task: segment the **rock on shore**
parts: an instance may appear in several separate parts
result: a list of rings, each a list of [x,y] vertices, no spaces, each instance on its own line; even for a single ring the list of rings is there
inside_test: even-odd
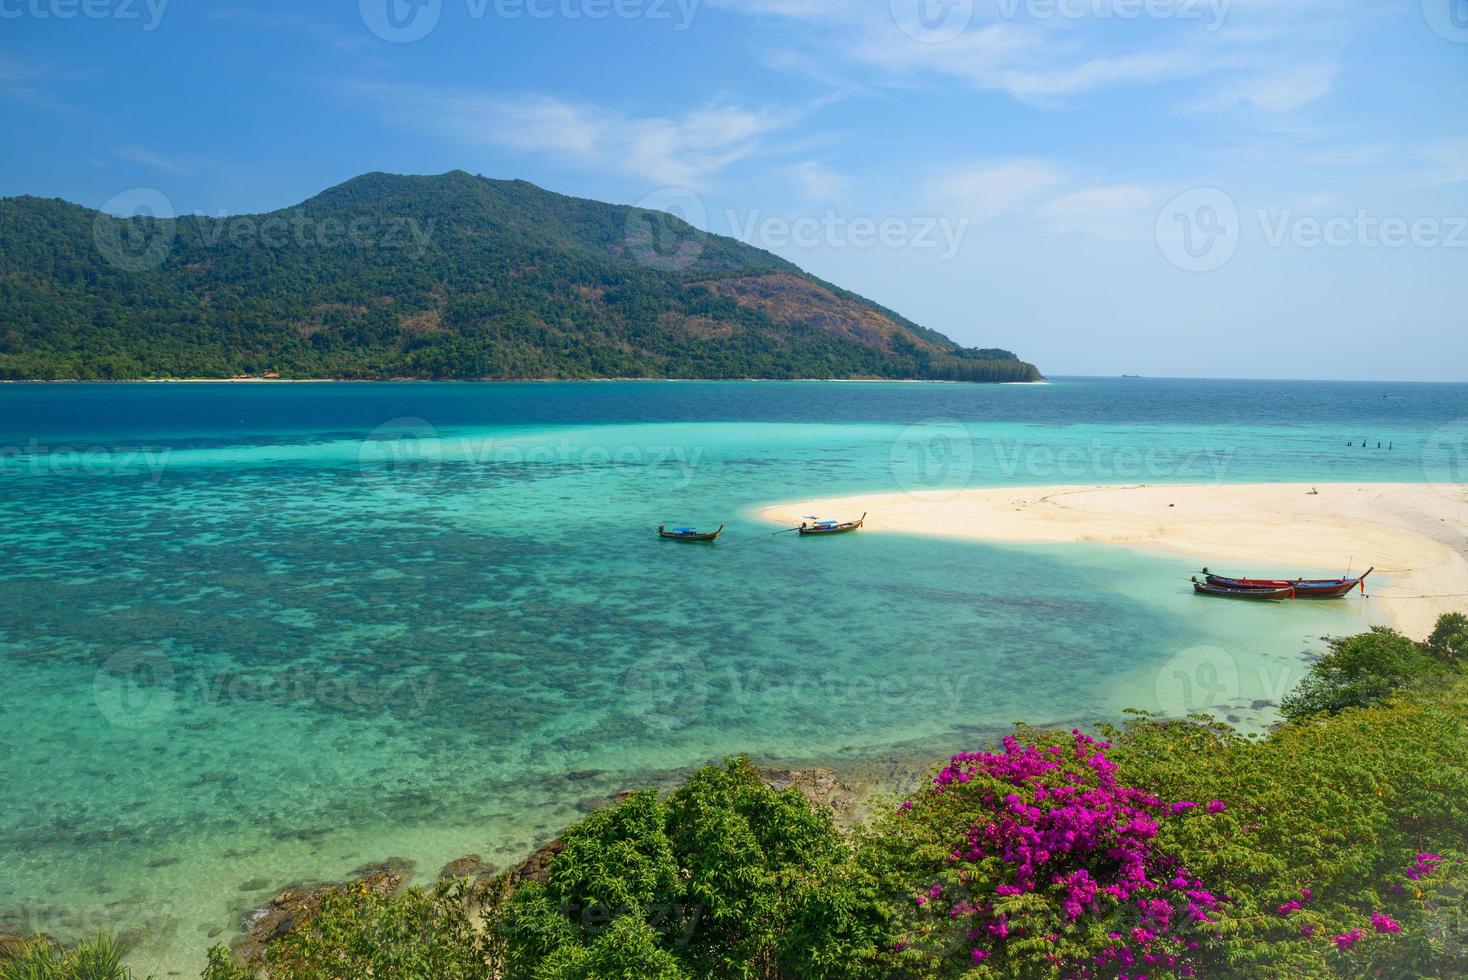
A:
[[[326,896],[361,886],[371,893],[390,895],[397,893],[413,872],[413,862],[400,858],[391,858],[386,861],[358,868],[346,882],[315,884],[301,883],[285,890],[264,905],[253,910],[244,922],[245,934],[234,943],[232,953],[237,960],[246,960],[263,952],[268,944],[290,933],[300,921],[308,918],[317,911]]]

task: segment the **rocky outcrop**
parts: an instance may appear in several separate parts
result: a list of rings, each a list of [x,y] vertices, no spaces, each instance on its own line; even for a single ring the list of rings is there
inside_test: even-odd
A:
[[[31,945],[41,943],[48,945],[55,949],[60,949],[60,943],[52,937],[44,934],[39,934],[26,936],[6,933],[0,933],[0,962],[18,954]]]
[[[548,876],[551,863],[565,848],[564,839],[558,838],[542,846],[524,860],[510,869],[509,874],[511,883],[517,886],[525,881],[544,882]]]
[[[826,809],[834,815],[839,823],[848,823],[853,814],[858,791],[839,779],[833,770],[821,768],[799,769],[759,768],[759,775],[766,785],[778,792],[793,788],[798,790],[813,807]]]
[[[329,895],[359,888],[375,894],[390,895],[398,892],[414,870],[412,862],[399,858],[391,858],[386,861],[358,868],[346,882],[319,884],[300,883],[285,890],[263,905],[251,911],[244,923],[244,935],[234,944],[232,952],[235,958],[242,961],[258,956],[271,943],[287,935],[318,911],[324,898]]]
[[[471,854],[448,862],[440,871],[439,878],[445,880],[466,877],[474,878],[486,873],[492,874],[497,869],[492,865],[486,865],[482,860],[479,854]]]
[[[298,883],[251,912],[244,924],[244,935],[236,942],[233,953],[239,961],[258,956],[270,943],[280,939],[315,914],[325,896],[361,886],[371,892],[388,895],[396,894],[412,874],[412,863],[402,859],[390,860],[357,869],[348,881],[324,884]],[[812,806],[829,810],[840,824],[849,824],[855,817],[861,792],[840,778],[834,770],[822,768],[799,769],[759,768],[760,778],[776,792],[792,789],[799,791]],[[497,866],[483,862],[479,854],[469,854],[449,862],[439,871],[440,880],[470,878],[469,900],[486,892],[499,874]],[[513,888],[527,881],[545,882],[554,859],[565,849],[565,841],[559,837],[543,845],[504,873]],[[621,803],[637,791],[625,789],[611,795],[586,799],[581,808],[588,811]],[[569,774],[573,782],[588,781],[604,774],[597,770]]]

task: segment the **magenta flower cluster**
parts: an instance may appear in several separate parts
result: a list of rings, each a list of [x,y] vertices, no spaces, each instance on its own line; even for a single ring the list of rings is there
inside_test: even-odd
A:
[[[1434,873],[1438,866],[1444,859],[1439,855],[1423,852],[1416,855],[1414,864],[1405,871],[1405,876],[1412,881],[1417,882]],[[1400,883],[1394,883],[1391,887],[1391,892],[1401,894],[1404,890]]]
[[[1405,871],[1406,877],[1413,881],[1418,881],[1432,874],[1444,860],[1440,855],[1424,852],[1416,854],[1414,864]],[[1388,914],[1378,911],[1371,916],[1370,922],[1375,931],[1380,934],[1393,934],[1401,932],[1402,926]],[[1333,942],[1339,951],[1349,951],[1366,933],[1361,929],[1357,928],[1334,937]],[[1400,884],[1393,884],[1392,891],[1399,893],[1404,890]]]
[[[1000,907],[1004,897],[1035,893],[1051,898],[1068,926],[1087,916],[1116,915],[1110,943],[1081,963],[1064,963],[1056,953],[1047,958],[1067,976],[1088,977],[1105,971],[1138,980],[1161,969],[1191,977],[1188,953],[1199,946],[1188,934],[1198,924],[1213,921],[1224,901],[1155,844],[1162,823],[1197,809],[1212,815],[1225,810],[1223,801],[1165,803],[1154,795],[1119,784],[1115,764],[1105,756],[1109,745],[1074,730],[1069,748],[1021,746],[1015,737],[1005,738],[1002,752],[957,754],[934,779],[933,793],[940,795],[965,787],[966,802],[978,803],[987,816],[971,826],[948,859],[969,894],[963,900],[949,895],[947,916],[965,922],[974,964],[1000,952],[1006,939],[1026,934],[1025,920],[1013,921]],[[941,888],[916,897],[919,904],[935,907]],[[1060,934],[1051,931],[1041,938],[1057,943]],[[991,894],[982,893],[988,882],[994,882]]]
[[[1373,926],[1378,933],[1397,933],[1401,931],[1401,926],[1391,916],[1381,912],[1378,912],[1372,915],[1371,922]]]
[[[1407,877],[1414,881],[1418,881],[1434,872],[1436,868],[1443,860],[1441,856],[1430,853],[1417,853],[1414,865],[1405,872]]]

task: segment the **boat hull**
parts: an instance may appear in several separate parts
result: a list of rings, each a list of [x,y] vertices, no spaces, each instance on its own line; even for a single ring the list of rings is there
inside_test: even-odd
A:
[[[1274,588],[1233,588],[1194,581],[1193,586],[1196,594],[1225,598],[1259,601],[1283,601],[1295,598],[1295,591],[1292,587]]]
[[[860,519],[828,526],[810,525],[803,525],[797,529],[800,536],[841,534],[852,532],[864,526],[865,514]]]
[[[1364,581],[1374,568],[1358,578],[1327,580],[1282,580],[1238,579],[1216,575],[1205,570],[1207,584],[1229,589],[1259,589],[1263,590],[1289,588],[1293,589],[1295,598],[1308,599],[1330,599],[1343,598],[1359,587],[1364,591]]]
[[[688,542],[711,542],[717,540],[725,527],[721,525],[719,529],[714,532],[689,534],[684,534],[666,531],[659,527],[658,533],[661,539]]]

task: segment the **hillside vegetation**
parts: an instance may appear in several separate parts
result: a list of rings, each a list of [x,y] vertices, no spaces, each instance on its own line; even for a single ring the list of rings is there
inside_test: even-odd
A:
[[[62,201],[23,197],[0,200],[0,379],[115,379],[279,374],[284,377],[466,379],[646,377],[691,378],[917,378],[988,382],[1037,380],[1040,373],[1008,351],[967,349],[861,297],[807,275],[789,262],[733,239],[702,233],[672,215],[558,195],[523,181],[500,181],[455,172],[429,177],[365,174],[296,206],[263,216],[118,218]]]

